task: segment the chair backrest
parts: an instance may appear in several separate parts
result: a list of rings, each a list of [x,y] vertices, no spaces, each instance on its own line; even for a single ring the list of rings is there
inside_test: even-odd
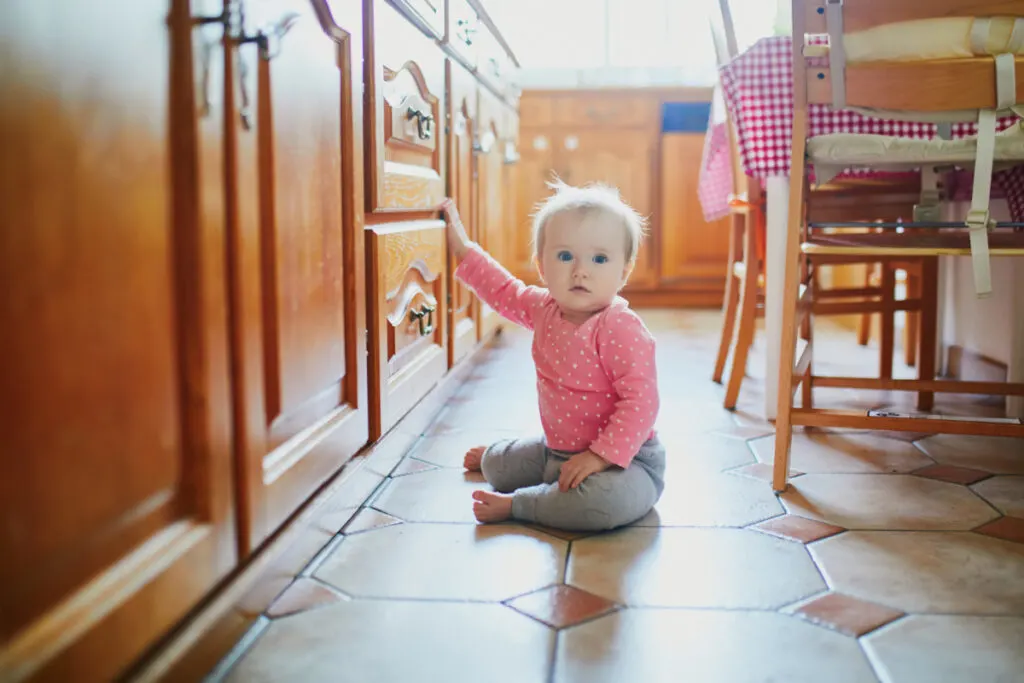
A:
[[[720,67],[727,64],[738,55],[737,42],[729,4],[729,0],[716,0],[717,8],[712,9],[709,17],[712,36],[716,52],[717,62]],[[726,112],[726,124],[728,133],[733,183],[733,194],[737,196],[746,195],[752,200],[756,199],[751,194],[752,185],[743,171],[734,123]]]
[[[995,57],[973,49],[974,45],[951,51],[971,56],[873,61],[869,60],[845,61],[842,75],[833,74],[829,66],[809,66],[804,59],[796,59],[795,68],[801,70],[806,83],[807,102],[826,104],[841,101],[845,106],[894,111],[921,112],[945,112],[996,108],[998,103]],[[989,19],[995,17],[1024,18],[1024,0],[929,0],[920,2],[905,0],[793,0],[793,26],[794,46],[812,54],[815,48],[808,39],[799,44],[799,37],[830,34],[831,51],[836,51],[836,16],[841,18],[839,25],[846,44],[853,34],[905,22],[945,19],[981,19],[983,23],[973,22],[976,28],[985,29],[980,38],[982,45],[988,37]],[[1019,48],[1014,50],[1016,93],[1014,104],[1024,101],[1024,56]],[[922,31],[922,27],[908,24],[906,30]],[[1023,21],[1019,38],[1024,39]]]

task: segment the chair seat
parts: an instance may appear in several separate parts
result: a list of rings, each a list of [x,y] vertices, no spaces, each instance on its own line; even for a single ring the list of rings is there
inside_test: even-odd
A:
[[[837,173],[846,167],[860,167],[894,169],[910,169],[924,165],[946,165],[973,166],[977,155],[977,137],[971,137],[952,140],[934,139],[920,139],[871,134],[836,133],[816,136],[807,140],[807,154],[817,171],[819,166],[837,169]],[[994,157],[997,167],[1024,163],[1024,130],[1015,125],[996,134]],[[823,180],[829,179],[825,172]]]
[[[891,232],[836,234],[815,234],[801,246],[802,251],[809,255],[854,256],[905,256],[971,255],[968,230],[937,230],[929,233],[902,234]],[[1024,256],[1024,232],[997,230],[987,234],[991,256]]]

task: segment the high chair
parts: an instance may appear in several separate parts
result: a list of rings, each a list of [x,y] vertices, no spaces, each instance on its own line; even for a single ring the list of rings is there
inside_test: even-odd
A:
[[[946,0],[917,3],[886,0],[793,0],[794,119],[788,229],[773,487],[779,493],[787,488],[792,426],[1024,437],[1021,420],[904,415],[883,411],[816,410],[810,402],[812,386],[919,392],[919,410],[930,411],[932,392],[1024,396],[1024,384],[934,380],[935,345],[921,344],[917,379],[901,380],[817,376],[812,372],[812,343],[805,344],[798,355],[798,329],[811,324],[816,293],[809,275],[823,258],[873,259],[890,262],[911,257],[924,257],[922,296],[903,308],[920,312],[922,335],[933,332],[937,322],[931,283],[936,279],[938,255],[971,255],[977,295],[986,297],[991,291],[989,256],[1024,256],[1024,223],[995,223],[987,211],[993,167],[1024,164],[1024,134],[1019,121],[1009,121],[1009,128],[997,134],[997,112],[1008,112],[1024,99],[1024,16],[1024,0],[1002,0],[996,4],[966,0]],[[837,169],[855,167],[921,169],[923,197],[912,223],[874,225],[869,233],[834,235],[826,232],[835,222],[808,220],[808,164],[813,165],[816,177],[827,179]],[[936,138],[923,140],[875,135],[823,135],[808,139],[808,106],[813,103],[830,103],[835,108],[856,108],[885,118],[938,122],[977,120],[978,137],[955,140]],[[939,172],[954,167],[974,167],[974,192],[967,220],[953,223],[939,221],[936,182]],[[804,40],[805,35],[829,34],[826,52]],[[800,408],[794,407],[794,392],[802,386],[804,401]],[[828,66],[813,66],[807,58],[827,58]],[[1001,18],[982,16],[991,5]],[[903,23],[928,19],[929,24]]]
[[[723,306],[723,320],[719,346],[713,373],[713,381],[721,383],[731,350],[733,359],[724,399],[724,408],[733,410],[736,406],[756,328],[756,319],[763,315],[765,244],[764,200],[760,184],[752,181],[743,172],[733,125],[726,114],[734,193],[730,197],[730,241]],[[864,284],[858,288],[819,289],[819,297],[830,301],[819,306],[819,314],[863,314],[858,339],[863,346],[869,339],[863,333],[865,321],[870,325],[870,316],[880,313],[881,327],[878,376],[891,379],[893,364],[896,268],[902,269],[919,283],[921,271],[919,260],[909,259],[899,264],[877,263],[877,259],[868,257],[863,259],[840,258],[821,263],[839,265],[861,263],[878,266],[878,282],[871,282],[874,270],[866,268]],[[811,208],[821,220],[839,221],[866,218],[894,221],[911,214],[920,194],[917,182],[864,179],[846,179],[815,188]],[[718,12],[711,13],[711,29],[719,66],[723,66],[739,54],[728,0],[718,0]],[[918,320],[908,317],[907,328],[914,324],[913,332],[905,329],[905,346],[918,341]],[[923,335],[922,343],[934,343],[934,335]],[[811,334],[810,327],[804,326],[804,337]]]

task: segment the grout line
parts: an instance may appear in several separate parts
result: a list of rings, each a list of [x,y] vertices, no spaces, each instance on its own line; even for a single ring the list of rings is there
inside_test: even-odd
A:
[[[223,680],[245,655],[254,644],[260,639],[271,623],[270,619],[265,616],[260,615],[242,637],[203,679],[203,683],[218,683]]]

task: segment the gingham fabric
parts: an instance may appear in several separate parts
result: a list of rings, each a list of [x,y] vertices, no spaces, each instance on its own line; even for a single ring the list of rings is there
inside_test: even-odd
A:
[[[758,179],[789,174],[793,115],[792,39],[788,37],[771,37],[760,40],[748,50],[720,69],[720,81],[729,115],[736,128],[742,166],[748,176]],[[728,215],[728,196],[732,189],[732,174],[725,123],[709,125],[698,185],[698,193],[706,221],[713,221]],[[811,105],[808,114],[809,136],[833,133],[868,133],[916,138],[930,138],[936,136],[936,124],[888,120],[869,117],[847,110],[835,110],[826,105]],[[1024,165],[993,174],[993,195],[1006,197],[1014,221],[1024,220]],[[977,127],[975,123],[954,123],[951,130],[954,138],[975,135]],[[860,169],[845,175],[880,177],[894,174]],[[1015,121],[1014,116],[999,120],[999,130],[1004,129]],[[827,36],[815,36],[811,42],[827,43]]]

